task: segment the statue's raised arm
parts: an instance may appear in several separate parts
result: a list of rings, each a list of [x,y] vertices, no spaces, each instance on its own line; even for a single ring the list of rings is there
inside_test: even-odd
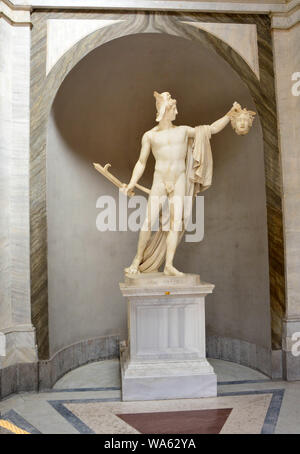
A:
[[[248,133],[252,125],[254,117],[256,113],[252,111],[248,111],[245,107],[243,110],[241,106],[238,102],[234,102],[232,108],[222,117],[214,122],[209,126],[211,135],[216,134],[220,132],[231,122],[232,127],[238,135],[244,135]],[[189,138],[195,138],[195,128],[187,127],[188,135]]]
[[[216,134],[223,130],[231,120],[232,127],[238,135],[244,135],[248,133],[253,122],[254,117],[256,113],[252,111],[248,111],[245,107],[243,110],[238,102],[234,102],[233,106],[227,114],[223,117],[216,121],[210,125],[211,134]]]
[[[231,119],[231,116],[238,113],[240,108],[239,104],[235,102],[229,112],[228,112],[221,118],[210,125],[210,128],[211,134],[216,134],[220,132],[227,126]]]

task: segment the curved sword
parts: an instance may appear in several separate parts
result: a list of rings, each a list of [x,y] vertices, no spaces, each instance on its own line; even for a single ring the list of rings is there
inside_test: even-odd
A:
[[[97,171],[103,175],[111,182],[119,188],[121,189],[125,187],[126,185],[124,184],[108,171],[108,168],[112,165],[108,163],[103,167],[97,163],[93,163],[94,166]],[[136,184],[135,187],[148,194],[150,194],[150,189],[138,184]],[[135,195],[134,191],[130,190],[128,193],[129,197],[131,197]]]

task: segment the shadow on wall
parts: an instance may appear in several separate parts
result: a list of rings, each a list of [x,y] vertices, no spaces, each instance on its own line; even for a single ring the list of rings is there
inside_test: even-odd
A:
[[[123,268],[129,264],[135,253],[137,233],[127,232],[98,232],[95,223],[98,212],[96,201],[99,196],[108,194],[117,198],[117,190],[92,168],[91,162],[111,163],[113,173],[126,183],[138,158],[142,134],[155,125],[155,102],[152,91],[169,91],[177,100],[179,114],[175,123],[192,125],[209,124],[225,114],[235,100],[255,111],[255,106],[245,85],[227,63],[216,54],[194,42],[167,35],[153,34],[140,34],[114,40],[96,49],[79,62],[66,78],[57,93],[49,120],[47,148],[49,289],[49,314],[51,354],[68,344],[95,336],[119,333],[121,338],[126,337],[126,305],[121,296],[117,283],[122,282]],[[207,320],[209,334],[237,338],[268,347],[270,342],[270,327],[268,275],[267,240],[262,134],[257,119],[250,135],[243,137],[237,137],[229,127],[212,141],[215,174],[212,188],[205,193],[205,235],[203,243],[182,243],[178,252],[175,264],[186,272],[202,273],[204,279],[216,284],[215,294],[209,299]],[[152,155],[140,183],[149,187],[152,180],[154,161]]]

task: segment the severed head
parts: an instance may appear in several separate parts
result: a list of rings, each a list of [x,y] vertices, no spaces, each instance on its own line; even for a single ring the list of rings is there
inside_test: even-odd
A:
[[[239,135],[244,135],[248,133],[252,126],[254,118],[256,114],[256,112],[250,111],[245,108],[243,110],[241,107],[238,103],[234,103],[233,107],[229,113],[229,116],[231,120],[231,125],[235,132]]]

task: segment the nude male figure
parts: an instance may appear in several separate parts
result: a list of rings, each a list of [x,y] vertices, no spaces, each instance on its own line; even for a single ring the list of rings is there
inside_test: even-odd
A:
[[[184,274],[176,269],[173,265],[174,256],[178,242],[178,237],[182,221],[183,207],[186,185],[186,158],[188,147],[188,140],[195,137],[195,129],[188,126],[176,126],[172,123],[178,113],[175,99],[167,92],[161,93],[154,92],[156,101],[158,125],[143,135],[140,156],[134,168],[130,182],[122,190],[126,194],[134,188],[143,174],[150,152],[152,152],[156,162],[151,191],[149,196],[146,217],[140,233],[136,255],[131,265],[125,269],[125,273],[134,274],[139,273],[139,266],[142,261],[144,252],[151,234],[151,230],[159,215],[159,206],[154,201],[154,197],[168,197],[172,219],[166,242],[166,252],[164,274],[174,276],[179,276]],[[223,117],[210,125],[211,134],[215,134],[223,130],[230,121],[230,114],[236,110],[235,103],[231,110]]]

